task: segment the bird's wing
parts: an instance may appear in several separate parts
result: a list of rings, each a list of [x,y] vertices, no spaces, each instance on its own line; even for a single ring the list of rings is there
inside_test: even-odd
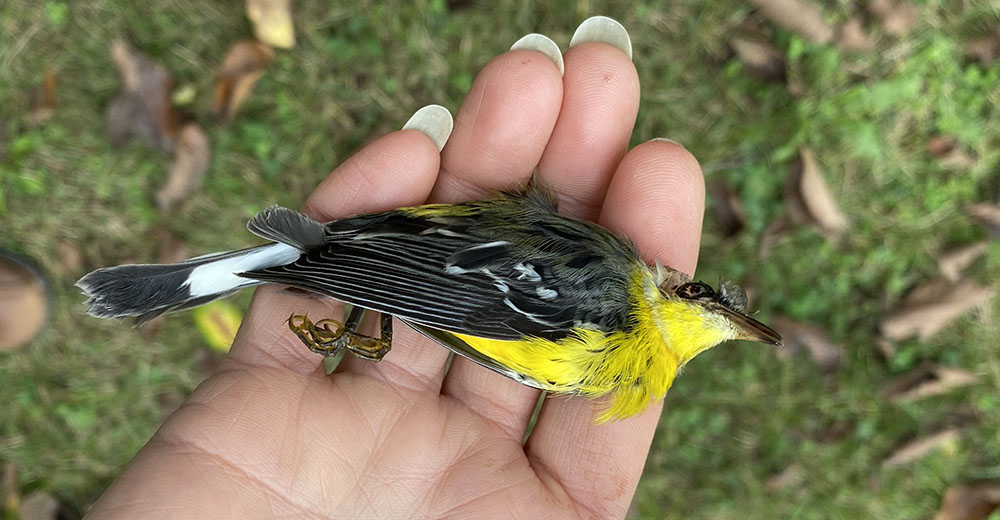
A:
[[[494,339],[510,340],[530,336],[558,339],[565,336],[574,325],[587,319],[578,315],[580,306],[575,295],[557,293],[553,272],[539,260],[519,261],[510,243],[503,240],[488,240],[468,230],[476,224],[473,216],[451,216],[444,218],[394,211],[344,220],[328,224],[326,244],[308,250],[292,263],[240,274],[249,278],[285,284],[324,294],[361,307],[394,315],[404,320],[436,329]]]

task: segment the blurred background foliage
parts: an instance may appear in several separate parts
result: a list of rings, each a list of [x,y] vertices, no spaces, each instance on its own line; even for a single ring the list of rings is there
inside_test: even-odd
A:
[[[0,454],[8,499],[40,491],[56,497],[68,514],[84,511],[161,422],[220,360],[187,313],[143,329],[86,318],[73,280],[92,268],[127,262],[151,262],[182,249],[193,255],[253,244],[242,223],[268,204],[297,206],[325,174],[364,144],[401,126],[415,109],[432,102],[456,110],[479,69],[524,34],[541,31],[565,48],[578,22],[597,13],[614,17],[630,30],[643,95],[632,144],[662,136],[680,141],[701,160],[710,190],[698,277],[713,282],[722,277],[748,285],[763,321],[782,320],[794,341],[784,356],[750,344],[732,344],[702,354],[672,391],[630,514],[638,518],[915,518],[932,516],[950,485],[1000,481],[1000,325],[991,286],[1000,276],[1000,246],[990,238],[989,212],[1000,196],[1000,60],[1000,3],[944,0],[905,2],[825,1],[817,8],[832,37],[797,29],[769,14],[769,2],[718,1],[558,2],[476,1],[294,2],[295,48],[275,51],[253,92],[226,125],[213,115],[212,96],[222,57],[234,43],[255,37],[242,1],[76,2],[5,0],[0,9],[0,248],[33,257],[49,275],[54,306],[45,328],[30,345],[0,355]],[[106,110],[122,86],[109,46],[120,38],[170,72],[174,107],[203,127],[212,150],[203,182],[167,212],[153,199],[171,163],[171,154],[133,142],[116,149],[106,134]],[[911,291],[942,277],[939,266],[948,253],[969,246],[979,248],[950,284],[987,296],[972,303],[938,284],[928,300],[952,302],[940,331],[917,338],[886,334],[886,320],[927,304],[905,300]],[[808,187],[799,194],[788,173],[806,169],[823,180],[844,221],[839,231],[826,229]],[[940,384],[928,393],[905,394],[923,384]],[[940,374],[956,370],[962,383]],[[245,309],[249,293],[233,300]]]

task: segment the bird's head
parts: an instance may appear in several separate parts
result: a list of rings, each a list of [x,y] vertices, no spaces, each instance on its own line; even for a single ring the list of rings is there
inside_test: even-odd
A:
[[[748,315],[746,293],[738,286],[728,283],[721,283],[718,292],[706,283],[688,281],[678,284],[659,285],[660,292],[663,297],[663,304],[659,306],[658,317],[669,344],[678,358],[679,365],[683,365],[702,352],[720,343],[730,340],[744,340],[780,346],[783,340],[777,332]]]

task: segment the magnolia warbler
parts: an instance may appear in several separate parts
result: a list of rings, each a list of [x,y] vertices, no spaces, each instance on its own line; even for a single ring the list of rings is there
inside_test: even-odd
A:
[[[198,306],[248,286],[269,282],[284,284],[329,296],[356,306],[343,323],[327,319],[314,322],[302,315],[292,315],[287,326],[311,349],[327,356],[345,349],[365,359],[378,361],[390,350],[393,316],[462,356],[531,387],[555,393],[595,397],[610,395],[609,404],[597,421],[630,417],[665,395],[679,368],[703,351],[725,341],[739,339],[781,345],[779,334],[747,315],[745,293],[735,285],[721,284],[719,291],[665,266],[646,266],[630,242],[593,223],[558,215],[554,198],[535,188],[522,192],[501,194],[486,200],[454,204],[432,204],[350,217],[324,224],[287,208],[271,207],[257,214],[248,224],[250,231],[274,243],[242,250],[202,256],[176,264],[126,265],[96,270],[76,282],[88,298],[89,314],[99,317],[136,316],[139,324],[163,313]],[[380,337],[370,337],[357,332],[363,308],[382,313]]]

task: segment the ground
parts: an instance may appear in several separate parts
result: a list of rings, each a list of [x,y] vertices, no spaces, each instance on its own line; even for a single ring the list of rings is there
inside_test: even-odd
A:
[[[0,461],[16,466],[23,492],[44,489],[78,512],[86,508],[217,359],[186,314],[172,317],[156,333],[85,317],[73,281],[90,268],[133,261],[152,262],[165,232],[180,237],[192,255],[253,244],[242,223],[271,203],[295,207],[324,175],[363,144],[401,125],[417,107],[436,102],[455,110],[479,68],[527,32],[545,32],[565,49],[576,25],[592,13],[613,16],[630,30],[643,91],[633,144],[661,136],[680,141],[701,160],[709,183],[726,183],[742,201],[746,228],[728,239],[711,210],[706,219],[698,276],[708,282],[723,278],[751,285],[761,321],[783,316],[819,327],[844,351],[840,367],[825,373],[804,354],[782,361],[771,348],[734,343],[703,354],[685,370],[672,391],[631,512],[638,518],[929,518],[949,484],[1000,478],[1000,372],[998,304],[968,313],[928,340],[899,340],[891,357],[877,349],[878,323],[913,287],[938,276],[935,258],[944,251],[987,237],[963,209],[971,203],[998,199],[1000,62],[984,63],[965,54],[965,42],[999,25],[1000,3],[927,0],[916,5],[921,18],[905,35],[887,36],[856,2],[824,3],[823,14],[834,25],[856,17],[875,35],[875,50],[852,54],[761,23],[787,62],[787,81],[754,80],[730,50],[729,39],[754,11],[752,4],[735,1],[527,3],[430,2],[294,3],[298,47],[279,52],[234,121],[221,125],[211,116],[211,95],[217,67],[230,44],[253,36],[241,2],[70,2],[7,0],[0,8],[0,130],[7,157],[0,151],[0,247],[36,258],[51,278],[54,307],[48,329],[28,347],[0,355],[0,387],[8,405],[0,408]],[[113,38],[124,38],[172,72],[180,108],[202,122],[213,146],[212,163],[202,189],[166,216],[157,211],[152,195],[162,182],[169,157],[135,143],[115,150],[105,135],[105,111],[121,81],[108,51]],[[850,227],[842,240],[832,241],[809,225],[797,226],[779,239],[765,259],[757,253],[768,225],[786,211],[785,174],[803,145],[812,149]],[[880,396],[885,383],[927,361],[975,373],[978,383],[937,397],[897,405]],[[962,429],[958,439],[899,469],[881,463],[901,444],[953,424]],[[58,105],[52,118],[40,125],[29,124],[31,91],[49,70],[56,70]],[[984,284],[1000,279],[1000,247],[995,242],[966,275]],[[928,150],[928,138],[953,135],[966,161],[940,161]],[[767,481],[784,471],[786,486]],[[234,302],[245,307],[250,295],[241,293]]]

